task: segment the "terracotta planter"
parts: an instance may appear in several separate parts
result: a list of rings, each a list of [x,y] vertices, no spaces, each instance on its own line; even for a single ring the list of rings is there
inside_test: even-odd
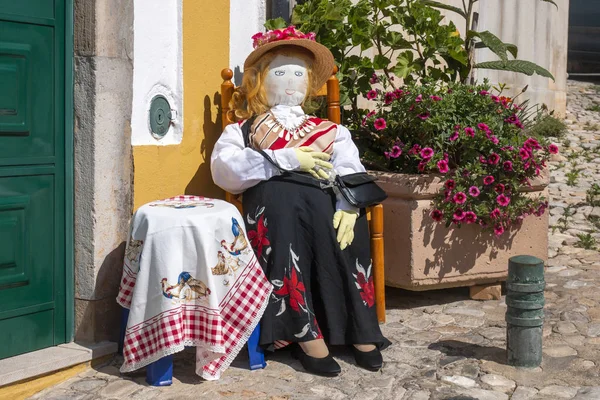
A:
[[[461,228],[446,228],[444,224],[436,223],[430,218],[431,202],[443,185],[441,176],[430,175],[412,175],[373,172],[379,179],[379,183],[387,192],[389,197],[384,203],[385,277],[386,285],[412,290],[426,290],[451,287],[478,285],[502,281],[507,278],[508,258],[520,254],[532,255],[547,261],[548,231],[548,211],[542,217],[528,216],[519,228],[506,233],[498,239],[492,232],[485,232],[477,225],[466,225]],[[545,175],[536,181],[526,191],[537,197],[541,194],[547,198],[548,175]]]

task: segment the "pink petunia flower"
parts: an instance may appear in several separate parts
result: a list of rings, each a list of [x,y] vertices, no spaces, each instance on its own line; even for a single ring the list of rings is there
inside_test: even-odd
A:
[[[444,174],[448,172],[449,171],[448,162],[445,160],[441,160],[437,162],[437,164],[439,172]]]
[[[500,98],[499,97],[495,95],[491,95],[491,98],[495,103],[499,103],[500,102]]]
[[[483,96],[486,96],[490,93],[487,91],[483,90],[478,93]]]
[[[505,191],[505,185],[500,183],[494,187],[494,191],[499,194],[504,193]]]
[[[500,206],[505,207],[509,205],[510,203],[510,197],[507,196],[503,194],[500,194],[496,199],[497,202]]]
[[[456,204],[463,204],[466,202],[467,198],[466,194],[462,192],[459,192],[454,195],[453,200]]]
[[[459,137],[459,133],[458,131],[454,131],[452,135],[449,137],[449,141],[456,141]]]
[[[517,115],[515,114],[514,114],[509,117],[505,119],[505,123],[506,122],[510,124],[518,124],[516,123],[520,122]]]
[[[490,132],[490,129],[488,125],[484,123],[480,123],[476,126],[478,126],[478,130],[479,129],[486,132]]]
[[[430,117],[430,113],[426,112],[425,113],[419,114],[420,115],[416,116],[422,120],[426,120]]]
[[[495,153],[492,153],[488,158],[488,162],[492,165],[496,165],[499,163],[500,159],[499,155]]]
[[[529,150],[537,150],[541,149],[541,147],[536,139],[532,138],[528,138],[525,142],[523,146]]]
[[[423,148],[420,152],[421,158],[422,156],[423,160],[430,160],[434,155],[434,151],[432,148],[426,147],[427,148]]]
[[[368,100],[372,100],[376,98],[377,96],[377,90],[373,89],[367,93],[367,98]]]
[[[487,164],[487,159],[484,157],[486,156],[480,155],[479,158],[480,163],[485,164]]]
[[[400,146],[396,145],[394,145],[390,153],[390,157],[393,158],[397,158],[402,154],[402,150]]]
[[[396,96],[393,92],[389,92],[384,94],[384,101],[385,105],[389,105],[390,104],[395,100],[396,100]]]
[[[559,149],[557,145],[555,144],[550,144],[548,147],[548,149],[549,153],[553,154],[557,154],[559,153]]]
[[[384,154],[385,158],[389,160],[391,157],[391,156],[390,152],[385,151]]]
[[[379,80],[378,76],[374,73],[373,74],[369,81],[371,84],[375,84],[379,82]]]
[[[488,176],[486,176],[483,181],[485,185],[490,185],[494,183],[495,181],[494,177],[490,175]]]
[[[496,224],[494,227],[494,234],[497,236],[501,236],[505,231],[504,227],[500,224]]]
[[[441,101],[442,99],[441,97],[434,95],[430,96],[430,98],[435,102]]]
[[[499,139],[495,136],[492,136],[489,138],[492,143],[497,145],[499,143]]]
[[[472,224],[476,222],[477,220],[477,216],[474,212],[470,211],[467,211],[465,214],[464,221],[468,224]]]
[[[409,155],[416,155],[420,152],[421,148],[422,147],[418,144],[415,144],[409,151]]]
[[[451,190],[444,190],[444,200],[445,202],[449,202],[450,200],[451,194]]]
[[[427,161],[422,161],[418,164],[417,168],[419,172],[424,172],[427,164]]]
[[[480,194],[480,189],[475,186],[471,186],[469,189],[469,194],[473,197],[478,197]]]
[[[415,98],[415,102],[420,103],[418,102],[422,102],[422,95],[420,94]]]
[[[464,130],[467,135],[471,137],[474,137],[475,135],[475,130],[471,127],[466,127]]]
[[[462,209],[458,208],[453,215],[454,220],[458,221],[462,221],[465,217],[465,213]]]
[[[501,211],[497,208],[490,213],[490,218],[495,219],[499,218],[501,215]]]
[[[524,148],[522,148],[519,150],[519,154],[522,160],[526,160],[530,158],[530,154],[528,150]]]
[[[504,171],[509,172],[513,171],[513,165],[511,161],[506,161],[503,163],[503,167]]]
[[[436,209],[431,212],[431,216],[433,220],[438,222],[442,221],[444,213],[440,210]]]
[[[445,186],[448,190],[452,190],[454,189],[456,185],[454,180],[450,179],[445,182]]]
[[[386,128],[387,126],[387,124],[384,118],[379,118],[374,121],[374,125],[375,129],[380,130],[382,130]]]

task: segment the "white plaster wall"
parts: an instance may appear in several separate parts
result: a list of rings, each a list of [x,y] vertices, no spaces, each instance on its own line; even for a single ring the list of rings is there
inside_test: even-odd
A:
[[[241,84],[243,68],[243,64],[246,58],[253,50],[251,37],[256,33],[260,31],[265,32],[264,24],[266,20],[266,0],[230,0],[230,67],[234,72],[234,83],[237,85]]]
[[[505,0],[481,0],[479,7],[480,17],[478,31],[490,30],[504,41],[518,46],[518,59],[534,62],[550,71],[556,81],[536,75],[529,77],[522,74],[489,70],[476,70],[475,75],[480,81],[487,77],[492,83],[507,83],[511,88],[511,95],[515,95],[528,84],[528,89],[522,99],[528,98],[534,103],[545,104],[559,115],[565,115],[566,108],[568,24],[569,0],[555,0],[559,9],[550,3],[539,1]],[[476,62],[498,60],[497,56],[486,49],[477,51]]]
[[[182,34],[182,0],[134,0],[134,59],[132,125],[132,145],[172,145],[181,143],[183,136],[183,67]],[[158,140],[152,136],[149,121],[149,111],[152,98],[160,94],[168,99],[172,109],[176,112],[175,119],[167,133],[162,139]]]

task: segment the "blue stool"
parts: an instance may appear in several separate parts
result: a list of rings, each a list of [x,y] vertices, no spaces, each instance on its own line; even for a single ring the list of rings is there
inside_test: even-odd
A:
[[[146,368],[146,381],[149,385],[156,386],[168,386],[172,384],[173,362],[173,355],[168,355],[150,364]],[[250,370],[264,369],[266,366],[263,349],[259,346],[260,330],[260,323],[252,333],[247,343],[248,347]],[[118,351],[122,356],[126,328],[129,315],[129,309],[123,308],[121,318],[121,326],[118,347]]]

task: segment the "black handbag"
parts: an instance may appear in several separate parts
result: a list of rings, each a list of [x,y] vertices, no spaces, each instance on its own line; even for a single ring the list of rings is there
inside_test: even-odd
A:
[[[382,202],[388,197],[385,191],[375,183],[376,178],[365,172],[354,173],[342,176],[337,176],[333,182],[326,180],[318,180],[309,175],[303,174],[293,171],[289,171],[282,168],[267,154],[261,149],[255,149],[270,163],[276,167],[281,172],[285,174],[296,175],[300,175],[304,179],[310,179],[322,188],[333,187],[335,192],[339,192],[348,203],[357,208],[366,208]],[[249,147],[249,131],[254,119],[251,119],[244,124],[242,129],[245,146]]]
[[[380,186],[375,183],[376,178],[365,172],[361,172],[340,176],[336,176],[335,182],[339,191],[348,203],[358,208],[365,208],[382,202],[388,197],[385,191]]]

